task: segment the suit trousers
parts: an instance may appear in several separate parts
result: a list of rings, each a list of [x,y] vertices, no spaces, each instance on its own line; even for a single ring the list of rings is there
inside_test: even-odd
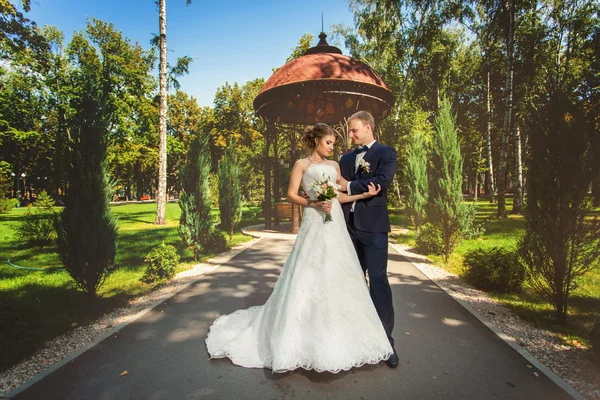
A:
[[[394,312],[392,298],[392,294],[387,274],[388,246],[388,233],[358,231],[354,225],[354,212],[351,211],[348,226],[348,230],[356,251],[365,276],[368,272],[370,295],[388,337],[392,346],[394,346],[394,341],[392,337],[392,333],[394,325]]]

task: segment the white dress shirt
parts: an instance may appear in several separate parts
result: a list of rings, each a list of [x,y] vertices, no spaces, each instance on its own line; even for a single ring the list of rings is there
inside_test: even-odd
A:
[[[366,153],[366,151],[359,153],[356,155],[355,166],[355,173],[358,169],[358,167],[360,162],[364,157]],[[350,184],[351,184],[350,180],[347,184],[347,194],[351,196]],[[370,149],[376,141],[377,140],[374,140],[366,146]],[[354,201],[351,208],[351,212],[354,212],[355,205],[356,201]]]

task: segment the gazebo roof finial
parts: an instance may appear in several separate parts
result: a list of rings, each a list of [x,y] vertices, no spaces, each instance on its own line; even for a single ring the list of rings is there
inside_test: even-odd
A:
[[[305,55],[320,53],[329,53],[342,54],[342,51],[338,48],[334,46],[330,46],[326,40],[327,36],[325,32],[321,32],[319,36],[319,41],[317,45],[308,49],[304,54]]]
[[[318,36],[320,40],[317,45],[308,49],[304,54],[305,55],[321,53],[327,53],[342,54],[342,51],[338,48],[334,46],[329,45],[326,40],[327,36],[324,31],[323,12],[322,14],[322,29],[320,35]]]

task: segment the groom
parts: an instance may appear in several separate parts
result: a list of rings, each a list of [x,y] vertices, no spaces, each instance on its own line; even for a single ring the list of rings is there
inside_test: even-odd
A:
[[[381,192],[373,197],[342,205],[348,229],[360,261],[364,273],[369,275],[370,295],[393,348],[395,343],[391,335],[394,324],[394,312],[392,300],[392,294],[387,275],[388,243],[388,232],[390,232],[390,225],[387,207],[387,191],[397,168],[396,153],[394,148],[380,144],[374,138],[374,117],[366,111],[359,111],[351,116],[348,122],[349,136],[354,144],[360,146],[353,151],[343,156],[340,161],[341,176],[337,183],[341,185],[341,190],[351,195],[367,192],[369,183],[373,182],[375,186],[380,185]],[[389,367],[396,368],[399,361],[395,348],[394,353],[386,362]]]

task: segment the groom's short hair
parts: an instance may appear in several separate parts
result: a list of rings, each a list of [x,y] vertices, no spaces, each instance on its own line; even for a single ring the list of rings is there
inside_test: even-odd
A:
[[[370,125],[372,132],[375,132],[375,124],[374,117],[369,112],[361,110],[353,114],[348,120],[349,123],[352,120],[356,119],[360,120],[363,124],[364,125]]]

